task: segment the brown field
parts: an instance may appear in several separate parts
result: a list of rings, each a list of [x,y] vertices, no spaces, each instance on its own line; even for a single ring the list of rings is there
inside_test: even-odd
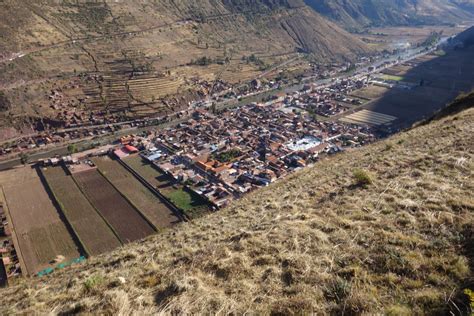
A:
[[[362,99],[369,100],[370,100],[378,98],[382,96],[387,92],[390,90],[387,88],[372,85],[353,92],[349,95],[354,96]]]
[[[130,242],[144,238],[154,233],[154,230],[114,187],[96,170],[92,170],[75,174],[74,178],[88,199],[101,214],[118,235],[122,242]]]
[[[98,167],[100,171],[111,183],[116,188],[138,209],[142,212],[142,213],[156,229],[168,227],[175,223],[179,222],[179,220],[170,208],[169,208],[156,196],[118,162],[113,160],[108,157],[101,157],[93,160]]]
[[[0,182],[3,189],[4,198],[16,238],[23,271],[27,275],[32,275],[50,266],[50,262],[60,255],[64,256],[66,261],[81,256],[77,247],[43,185],[35,170],[29,167],[23,167],[1,173]]]
[[[85,197],[79,189],[71,176],[67,175],[65,171],[62,167],[56,167],[54,168],[43,168],[42,172],[49,186],[68,221],[71,225],[83,246],[89,255],[97,255],[114,249],[120,246],[120,242],[111,229]]]
[[[392,67],[383,73],[398,76],[403,76],[403,81],[415,84],[409,89],[395,87],[391,89],[373,86],[352,92],[351,95],[372,100],[361,106],[365,109],[399,118],[393,122],[392,127],[399,128],[407,127],[419,120],[430,116],[461,93],[472,91],[474,87],[474,64],[472,58],[473,48],[461,50],[449,51],[443,56],[438,56],[431,54],[418,58],[404,64]]]
[[[381,72],[384,74],[386,74],[396,76],[403,76],[413,67],[411,67],[407,65],[397,65],[385,70]]]

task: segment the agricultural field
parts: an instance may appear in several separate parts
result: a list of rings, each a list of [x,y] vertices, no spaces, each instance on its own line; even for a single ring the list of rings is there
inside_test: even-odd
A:
[[[28,167],[21,167],[8,171],[2,172],[0,176],[0,184],[2,188],[1,198],[13,227],[13,238],[17,248],[22,269],[25,275],[32,275],[50,266],[58,256],[62,256],[64,260],[71,260],[81,256],[78,246],[73,239],[54,204],[52,199],[48,194],[35,169]]]
[[[381,72],[384,74],[395,76],[404,76],[412,67],[408,65],[403,64],[399,64],[387,69]]]
[[[350,96],[355,97],[366,100],[370,100],[378,98],[382,96],[390,90],[388,88],[372,85],[371,86],[365,87],[361,89],[355,91],[350,94]]]
[[[365,33],[359,34],[358,37],[374,49],[381,50],[387,49],[390,50],[402,48],[406,48],[408,43],[412,47],[422,43],[434,32],[438,33],[442,32],[444,36],[451,36],[462,31],[463,27],[453,26],[427,26],[413,27],[407,26],[405,27],[377,27],[371,28]]]
[[[404,82],[416,83],[410,89],[395,87],[393,89],[371,86],[352,92],[351,95],[372,100],[362,106],[366,110],[391,116],[396,117],[393,126],[397,128],[404,128],[421,119],[428,117],[435,111],[440,109],[460,94],[474,89],[474,63],[472,63],[472,49],[449,51],[445,56],[437,56],[433,54],[427,55],[404,64],[393,67],[384,71],[385,75],[393,78],[402,77]],[[391,69],[395,70],[389,75]]]
[[[182,186],[180,184],[174,183],[173,179],[167,175],[161,172],[150,164],[137,155],[125,158],[124,162],[127,164],[141,176],[150,184],[157,189],[190,217],[196,217],[208,211],[208,203],[196,194],[188,191]]]
[[[169,207],[147,188],[118,162],[108,157],[100,157],[93,160],[99,170],[117,190],[119,190],[148,220],[156,229],[166,228],[180,221]]]
[[[46,181],[65,216],[78,237],[88,255],[97,255],[114,249],[120,246],[121,243],[115,234],[78,188],[72,177],[68,175],[62,167],[51,167],[47,168],[42,168],[41,171]]]
[[[152,166],[152,165],[144,160],[138,155],[134,155],[124,159],[124,162],[128,165],[153,186],[162,192],[171,191],[173,190],[173,184],[172,179]]]
[[[393,81],[403,81],[404,79],[404,77],[403,76],[399,76],[395,75],[383,74],[381,78],[384,80]]]
[[[151,226],[127,200],[96,170],[94,169],[73,174],[73,177],[81,190],[92,204],[113,229],[123,243],[135,241],[147,237],[155,232]]]

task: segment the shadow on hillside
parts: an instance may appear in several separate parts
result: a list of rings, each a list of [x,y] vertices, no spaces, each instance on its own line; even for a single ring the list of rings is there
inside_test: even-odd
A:
[[[474,272],[474,223],[466,228],[464,234],[463,233],[464,239],[464,255],[468,258],[470,267],[472,272]]]
[[[460,93],[473,91],[474,86],[474,47],[456,50],[449,50],[446,55],[432,58],[426,57],[427,60],[414,67],[404,74],[391,73],[403,77],[401,84],[387,91],[381,98],[362,107],[364,108],[373,111],[397,117],[392,126],[392,131],[395,132],[411,126],[416,122],[430,118],[436,112],[443,108],[454,100]],[[406,84],[412,87],[408,89],[401,86]],[[402,67],[395,67],[395,69],[402,69]]]
[[[155,304],[159,307],[163,307],[171,301],[172,297],[178,295],[183,291],[177,285],[173,284],[172,284],[168,286],[163,290],[158,292],[155,296]]]

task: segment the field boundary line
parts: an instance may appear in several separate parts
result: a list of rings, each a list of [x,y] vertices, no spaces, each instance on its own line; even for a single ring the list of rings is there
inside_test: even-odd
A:
[[[77,239],[80,243],[87,257],[92,257],[91,252],[82,240],[74,227],[71,220],[68,216],[66,211],[64,210],[66,209],[59,199],[54,191],[54,190],[47,178],[42,169],[40,167],[40,172],[42,176],[44,179],[45,183],[48,187],[51,194],[62,213],[69,224],[69,225],[76,236]]]
[[[22,251],[20,246],[18,237],[16,233],[8,204],[4,190],[4,186],[0,185],[1,189],[1,193],[2,205],[6,211],[5,214],[7,215],[7,219],[10,225],[10,227],[12,235],[12,239],[14,243],[14,245],[16,244],[15,250],[16,250],[19,255],[18,257],[20,262],[20,264],[22,271],[22,275],[30,276],[30,273],[24,260]],[[23,268],[25,272],[24,274],[23,272]]]
[[[112,183],[110,179],[108,179],[106,175],[98,168],[97,169],[98,173],[118,192],[139,214],[156,232],[157,232],[161,231],[151,222],[135,204],[123,193]]]
[[[39,166],[35,167],[36,174],[37,174],[42,186],[49,198],[50,198],[54,208],[55,208],[60,220],[64,225],[67,231],[70,235],[74,243],[79,249],[77,249],[80,255],[85,254],[87,255],[88,253],[83,243],[79,237],[77,233],[73,227],[71,221],[69,220],[64,212],[62,207],[59,201],[56,197]]]
[[[104,221],[108,227],[109,227],[116,238],[117,238],[121,245],[123,245],[125,244],[123,240],[120,238],[118,234],[112,226],[91,201],[87,194],[86,194],[73,175],[71,175],[71,177],[76,185],[80,191],[90,204],[97,213]]]

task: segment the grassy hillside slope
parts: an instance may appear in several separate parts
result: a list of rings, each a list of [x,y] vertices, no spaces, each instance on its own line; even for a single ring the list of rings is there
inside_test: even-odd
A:
[[[381,313],[400,315],[410,312],[433,315],[448,308],[467,312],[465,297],[458,294],[464,289],[474,286],[472,282],[474,214],[473,182],[474,154],[474,102],[472,96],[459,102],[458,107],[468,109],[436,120],[378,143],[325,160],[267,188],[254,192],[225,210],[121,249],[109,255],[93,258],[83,265],[45,278],[25,281],[20,285],[1,291],[0,313],[21,312],[38,312],[149,313],[158,311],[196,313],[243,313],[248,312],[280,314],[295,312],[334,313],[338,314]]]

